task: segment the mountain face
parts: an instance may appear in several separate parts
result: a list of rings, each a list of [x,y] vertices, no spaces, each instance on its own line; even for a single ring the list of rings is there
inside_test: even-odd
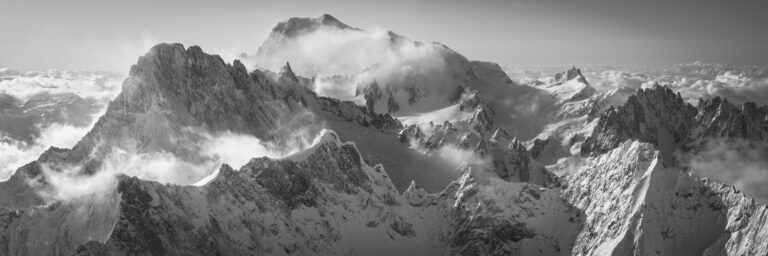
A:
[[[665,85],[632,91],[623,90],[597,91],[576,67],[530,85],[515,84],[495,63],[468,60],[445,46],[414,41],[393,33],[374,34],[348,26],[327,14],[317,18],[293,18],[279,24],[256,55],[280,65],[249,71],[239,60],[229,64],[193,45],[157,44],[133,66],[120,94],[111,102],[92,130],[71,149],[51,148],[0,184],[0,255],[570,255],[768,255],[767,208],[731,186],[699,175],[686,158],[704,149],[711,141],[748,141],[750,146],[763,146],[768,130],[768,108],[751,103],[736,106],[722,98],[702,99],[695,107]],[[405,53],[408,46],[441,49],[426,59],[443,61],[438,73],[385,73],[396,80],[377,79],[365,80],[393,63],[375,63],[349,73],[309,78],[307,56],[274,54],[301,45],[303,38],[323,35],[328,30],[377,39],[356,45],[364,48],[382,38],[394,53]],[[268,150],[290,148],[285,155],[248,155],[249,160],[236,166],[206,152],[216,145],[201,143],[222,134],[238,134],[231,151],[242,151],[256,143]],[[185,163],[180,169],[145,161],[146,154]],[[146,172],[122,173],[119,167],[129,165],[132,158],[149,168]],[[177,179],[160,182],[151,175],[169,170],[179,171]],[[16,109],[26,104],[12,97],[0,97],[0,106]],[[433,67],[419,58],[396,62],[411,67]],[[329,92],[329,83],[354,97],[345,98]],[[129,147],[134,156],[114,159]],[[210,165],[210,172],[195,173],[196,167]],[[434,87],[433,81],[451,81],[442,87]]]

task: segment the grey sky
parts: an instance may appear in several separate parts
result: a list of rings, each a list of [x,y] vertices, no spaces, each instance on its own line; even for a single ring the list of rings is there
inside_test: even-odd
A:
[[[198,44],[206,51],[220,54],[228,59],[240,52],[254,53],[274,24],[290,17],[314,17],[326,12],[352,26],[363,28],[385,28],[418,40],[442,42],[471,59],[489,60],[504,64],[567,64],[574,63],[648,65],[662,65],[699,60],[735,64],[768,64],[768,1],[758,0],[680,0],[676,1],[584,0],[457,1],[453,0],[321,1],[241,1],[233,0],[211,1],[111,1],[89,0],[60,1],[0,0],[2,11],[0,18],[0,66],[21,69],[42,69],[51,68],[76,70],[91,69],[126,72],[132,63],[152,45],[159,42],[180,42],[186,45]]]

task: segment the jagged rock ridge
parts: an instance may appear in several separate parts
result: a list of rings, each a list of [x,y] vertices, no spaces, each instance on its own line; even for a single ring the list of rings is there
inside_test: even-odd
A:
[[[679,146],[696,147],[701,145],[707,138],[744,139],[760,141],[764,141],[768,132],[768,106],[758,107],[753,103],[747,103],[742,106],[737,107],[718,97],[711,99],[701,99],[697,108],[685,102],[679,94],[675,94],[672,90],[664,86],[655,85],[653,88],[641,89],[634,95],[630,97],[624,105],[616,109],[612,108],[602,114],[597,125],[592,134],[582,146],[582,152],[586,153],[595,152],[605,152],[616,147],[625,140],[634,139],[654,144],[659,147],[673,149]]]

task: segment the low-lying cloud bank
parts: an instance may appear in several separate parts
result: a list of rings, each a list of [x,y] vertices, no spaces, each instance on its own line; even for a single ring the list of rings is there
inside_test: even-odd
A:
[[[51,70],[43,71],[35,71],[21,72],[8,69],[3,69],[6,71],[0,74],[0,92],[15,96],[23,101],[28,100],[30,97],[44,93],[54,95],[71,93],[85,99],[94,99],[104,102],[108,102],[119,94],[124,76],[118,73],[98,72],[82,72]]]

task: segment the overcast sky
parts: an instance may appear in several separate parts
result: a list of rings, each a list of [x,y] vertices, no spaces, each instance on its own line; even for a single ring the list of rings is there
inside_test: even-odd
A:
[[[698,60],[734,64],[768,64],[768,0],[680,0],[676,1],[648,0],[641,1],[619,0],[515,0],[459,1],[449,0],[311,1],[243,1],[229,0],[207,1],[124,1],[80,0],[66,1],[0,0],[0,66],[24,70],[53,68],[71,70],[106,70],[123,72],[154,44],[160,42],[177,42],[200,45],[207,52],[219,54],[228,59],[241,52],[254,53],[275,23],[291,17],[314,17],[327,12],[353,27],[389,29],[414,39],[440,42],[472,59],[495,61],[503,65],[552,64],[587,64],[664,65]]]

